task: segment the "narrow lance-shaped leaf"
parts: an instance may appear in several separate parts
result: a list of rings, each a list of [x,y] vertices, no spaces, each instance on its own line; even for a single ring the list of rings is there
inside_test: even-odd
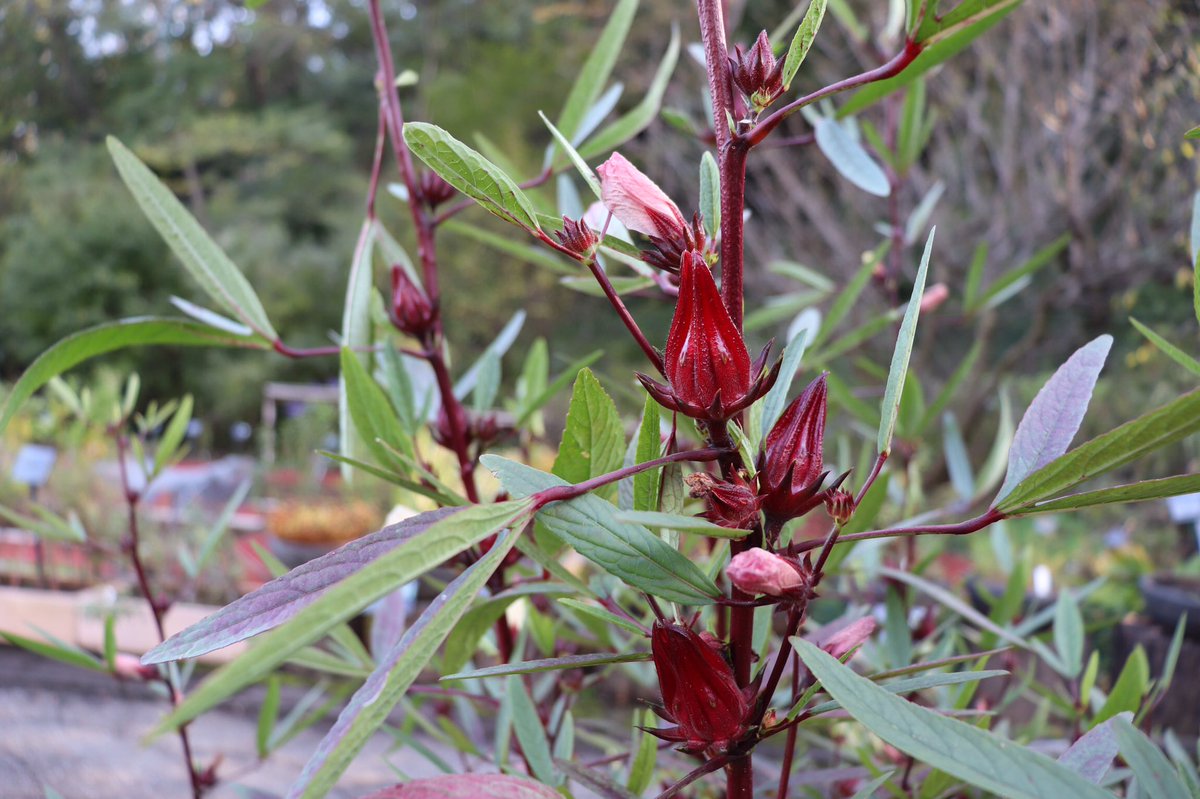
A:
[[[927,276],[932,247],[937,227],[930,230],[915,280],[911,296],[902,321],[891,363],[881,410],[881,422],[877,439],[877,451],[882,454],[889,454],[899,412],[899,406],[906,378],[920,311],[920,304]]]
[[[402,452],[407,453],[411,451],[411,442],[382,389],[359,360],[357,355],[344,347],[341,352],[341,380],[344,385],[344,398],[347,411],[353,423],[352,432],[357,434],[378,463],[403,469],[403,465],[394,457],[385,444],[392,445]]]
[[[249,651],[216,671],[190,694],[187,699],[159,724],[154,735],[175,728],[211,708],[237,691],[269,674],[278,665],[372,602],[489,536],[527,520],[533,504],[529,499],[455,509],[403,543],[369,561],[345,564],[341,579],[296,613],[285,623],[269,632]],[[181,657],[173,638],[146,656],[146,663]],[[274,582],[276,595],[296,599],[296,588],[290,573]]]
[[[610,76],[632,24],[638,5],[638,0],[620,0],[583,65],[568,95],[556,126],[568,140],[573,141],[588,110],[597,100]]]
[[[715,237],[719,231],[721,223],[720,208],[720,174],[716,161],[711,152],[705,151],[701,158],[700,171],[700,199],[699,208],[704,220],[705,229],[709,236]]]
[[[921,761],[995,794],[1016,799],[1112,799],[1109,794],[1047,757],[976,727],[909,702],[856,674],[852,669],[805,640],[793,636],[792,641],[798,654],[825,690],[853,717],[886,742]]]
[[[998,506],[1022,480],[1066,452],[1082,421],[1099,375],[1112,344],[1112,337],[1104,334],[1078,350],[1061,366],[1036,395],[1018,426],[1010,449],[1008,473],[994,504]]]
[[[1193,474],[1150,480],[1137,483],[1072,494],[1043,502],[1027,504],[1005,511],[1012,516],[1060,511],[1108,504],[1120,504],[1164,498],[1200,492],[1200,475]]]
[[[760,438],[765,437],[777,421],[787,403],[789,391],[802,361],[808,343],[812,336],[812,328],[804,327],[788,342],[782,357],[782,365],[777,380],[764,398],[762,416]]]
[[[886,174],[867,152],[860,141],[845,124],[831,117],[817,117],[813,120],[815,139],[818,147],[840,174],[857,187],[875,196],[886,197],[891,193],[891,187]]]
[[[278,338],[260,301],[247,279],[183,205],[139,159],[115,137],[108,136],[107,146],[121,176],[145,215],[204,290],[229,312],[265,338],[272,341]]]
[[[373,288],[373,260],[375,222],[366,219],[361,228],[352,259],[345,298],[341,334],[341,344],[352,351],[368,346],[371,342],[369,305]],[[338,386],[339,390],[338,413],[340,451],[345,457],[362,460],[369,449],[352,422],[345,373],[339,373]],[[344,463],[341,468],[343,479],[352,479],[353,470]],[[353,355],[362,363],[369,368],[370,359],[363,355]]]
[[[1200,361],[1180,349],[1150,328],[1131,316],[1130,323],[1144,336],[1169,358],[1193,374],[1200,376]]]
[[[40,355],[12,387],[0,409],[0,433],[4,430],[15,413],[26,400],[53,378],[94,357],[129,347],[157,345],[263,348],[265,343],[259,338],[225,333],[209,326],[179,319],[139,317],[99,325],[64,338]]]
[[[816,36],[822,22],[828,0],[812,0],[793,38],[787,54],[782,72],[782,80],[785,90],[790,87],[791,82],[802,64]]]
[[[515,530],[500,535],[488,553],[456,578],[436,597],[356,692],[323,739],[287,795],[288,799],[317,799],[326,795],[365,744],[383,723],[442,643],[514,544],[521,531]]]
[[[495,215],[531,231],[538,229],[535,209],[522,190],[500,169],[477,152],[437,126],[427,123],[409,122],[404,125],[404,139],[409,148],[434,171],[456,189],[474,199]]]
[[[598,179],[595,174],[560,130],[547,118],[543,112],[539,111],[539,116],[550,131],[555,140],[568,156],[577,170],[597,199],[601,199],[601,187]]]

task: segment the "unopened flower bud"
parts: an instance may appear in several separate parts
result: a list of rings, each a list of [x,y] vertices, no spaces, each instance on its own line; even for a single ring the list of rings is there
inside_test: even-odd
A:
[[[451,424],[451,417],[446,411],[444,406],[440,409],[431,430],[434,439],[439,445],[451,449],[455,448],[455,429],[459,430],[465,439],[463,443],[469,445],[471,441],[472,434],[470,422],[465,411],[461,405],[453,402],[453,413],[456,424]]]
[[[764,497],[763,508],[768,515],[783,520],[799,517],[821,502],[817,494],[823,479],[823,444],[827,399],[827,381],[824,373],[811,383],[787,408],[766,436],[759,459],[760,490]]]
[[[838,488],[827,492],[825,499],[825,505],[827,513],[839,526],[843,526],[850,520],[855,510],[855,503],[853,495],[845,489]]]
[[[693,630],[683,625],[659,620],[654,626],[651,637],[652,653],[663,701],[662,716],[677,726],[647,731],[661,739],[681,743],[687,751],[700,752],[712,747],[722,751],[745,734],[751,708],[749,699],[738,686],[731,667],[712,646]]]
[[[724,306],[710,270],[700,252],[687,252],[682,259],[679,298],[668,335],[664,359],[664,373],[669,384],[665,387],[642,374],[637,375],[647,390],[660,404],[694,418],[712,421],[725,421],[767,392],[778,374],[778,366],[764,377],[762,373],[769,347],[752,363],[741,335]]]
[[[734,48],[736,55],[729,58],[731,74],[736,85],[749,100],[755,111],[759,112],[773,103],[783,91],[782,74],[783,62],[775,59],[767,33],[764,29],[759,35],[755,43],[748,51],[744,52],[740,45]]]
[[[583,220],[575,221],[564,215],[562,219],[563,223],[563,229],[555,232],[555,236],[563,246],[578,255],[585,255],[591,252],[599,240],[599,235]]]
[[[755,595],[761,594],[774,597],[779,597],[797,593],[805,587],[805,579],[800,569],[784,558],[760,548],[752,548],[734,555],[726,569],[726,573],[734,587],[748,594]]]
[[[597,169],[601,184],[602,200],[612,214],[629,229],[663,239],[675,239],[683,236],[687,226],[685,219],[677,206],[656,184],[619,153],[615,153]]]
[[[688,475],[685,479],[692,497],[705,500],[707,507],[704,517],[720,526],[733,529],[744,529],[752,525],[758,514],[760,501],[756,491],[744,478],[737,474],[732,481],[719,481],[702,471]]]
[[[429,331],[435,316],[432,304],[423,289],[412,281],[403,267],[395,264],[392,268],[392,302],[390,317],[397,329],[409,335],[419,338],[424,336]]]
[[[819,643],[820,648],[835,658],[840,659],[857,647],[862,645],[875,631],[877,624],[874,618],[866,616],[851,623],[826,638]]]
[[[927,313],[933,311],[945,302],[949,297],[950,293],[946,283],[938,283],[926,289],[919,303],[919,309],[921,313]]]
[[[418,188],[422,200],[431,210],[452,198],[457,191],[438,174],[432,171],[425,171],[420,175]]]
[[[113,675],[120,679],[124,679],[140,681],[146,681],[156,679],[159,675],[157,667],[152,665],[144,665],[136,655],[122,652],[118,652],[114,654],[112,663]]]

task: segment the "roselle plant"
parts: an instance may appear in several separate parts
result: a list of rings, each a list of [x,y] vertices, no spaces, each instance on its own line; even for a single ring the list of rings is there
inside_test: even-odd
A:
[[[908,296],[900,296],[901,251],[923,226],[931,204],[904,231],[899,217],[830,312],[837,325],[873,273],[901,304],[870,329],[894,326],[895,346],[877,411],[837,399],[837,375],[806,363],[806,349],[823,347],[822,366],[834,359],[830,326],[799,325],[779,351],[768,342],[755,357],[747,339],[745,173],[757,150],[803,112],[821,149],[853,184],[887,196],[920,151],[926,74],[1019,6],[1014,0],[967,0],[943,11],[935,0],[899,4],[893,54],[876,67],[798,97],[791,90],[826,14],[826,0],[812,0],[785,49],[765,34],[731,47],[720,0],[696,2],[712,113],[698,209],[681,206],[617,149],[651,126],[680,53],[676,30],[642,101],[610,122],[613,98],[605,89],[639,4],[619,0],[549,132],[545,167],[525,184],[440,127],[405,120],[380,2],[368,2],[378,60],[379,128],[361,232],[352,260],[338,346],[303,350],[284,344],[250,284],[177,200],[124,144],[108,141],[116,166],[145,213],[221,311],[177,302],[189,319],[128,319],[77,334],[44,354],[15,386],[0,414],[0,426],[50,377],[96,355],[130,345],[162,344],[249,347],[288,356],[341,358],[341,452],[328,454],[357,479],[382,479],[430,509],[298,567],[153,649],[142,663],[161,668],[251,638],[250,651],[193,686],[153,734],[176,730],[249,685],[269,682],[259,738],[271,741],[281,666],[292,663],[354,680],[354,690],[287,796],[324,796],[374,732],[386,727],[403,742],[425,734],[461,751],[463,771],[507,772],[502,778],[463,774],[409,782],[377,795],[550,797],[584,789],[601,796],[800,796],[813,773],[833,767],[832,795],[1099,797],[1126,790],[1130,772],[1106,776],[1119,751],[1144,795],[1182,797],[1196,791],[1191,759],[1168,746],[1179,773],[1139,728],[1169,682],[1173,664],[1154,683],[1140,666],[1101,697],[1094,652],[1086,666],[1080,595],[1064,591],[1048,617],[1017,618],[1025,571],[1011,568],[1010,592],[985,616],[921,575],[915,556],[919,536],[964,536],[1018,517],[1200,490],[1200,475],[1182,475],[1117,487],[1078,487],[1200,430],[1200,393],[1192,392],[1071,449],[1112,341],[1105,335],[1081,347],[1042,387],[1013,433],[1000,489],[982,478],[951,508],[918,507],[911,521],[881,526],[896,437],[913,381],[906,381],[920,315],[947,299],[947,286],[925,287],[936,240],[930,230]],[[586,357],[551,377],[547,343],[528,347],[513,397],[501,406],[501,361],[521,328],[519,315],[467,370],[455,367],[442,314],[438,237],[473,229],[459,219],[477,205],[515,227],[514,240],[495,245],[584,270],[642,352],[643,411],[632,436]],[[1052,708],[1033,730],[1071,744],[1057,760],[1010,737],[992,714],[1023,693],[1019,657],[1035,657],[1053,667]],[[884,629],[865,610],[874,594],[838,577],[848,552],[860,542],[905,538],[908,568],[877,567],[886,589]],[[614,674],[628,675],[659,716],[635,712],[631,731],[585,718]],[[376,213],[378,190],[389,160],[400,174],[415,260]],[[573,383],[551,472],[508,457],[540,445],[547,401]],[[861,143],[846,119],[878,102],[903,104],[907,128]],[[441,566],[449,582],[407,627],[396,591]],[[378,629],[367,656],[322,643],[374,602]],[[622,296],[650,292],[675,307],[665,340],[644,331]],[[984,291],[974,268],[965,295],[980,306],[1003,301],[1005,289],[1047,259]],[[591,208],[548,205],[539,188],[555,179],[561,199],[575,196],[577,179],[596,196]],[[818,626],[813,603],[826,592],[851,598],[844,617]],[[999,699],[974,701],[985,680],[1007,684]],[[377,261],[389,269],[389,291],[376,291]],[[435,466],[433,448],[450,453],[452,474]],[[799,371],[812,371],[809,384],[789,401]],[[863,450],[865,469],[845,464],[851,448]],[[930,623],[912,629],[909,611],[921,609]],[[878,434],[863,441],[864,414]],[[1054,646],[1037,637],[1049,622]],[[572,549],[588,566],[568,567]],[[420,374],[435,387],[422,397]]]

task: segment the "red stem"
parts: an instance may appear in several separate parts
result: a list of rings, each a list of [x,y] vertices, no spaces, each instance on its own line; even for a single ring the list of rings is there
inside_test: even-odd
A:
[[[787,795],[798,735],[798,725],[793,725],[788,728],[777,794],[777,799],[787,799]],[[800,693],[800,672],[799,657],[793,653],[792,658],[792,698],[798,697]]]
[[[461,478],[468,500],[473,503],[479,503],[479,497],[474,477],[474,461],[470,456],[466,429],[462,426],[466,415],[454,393],[453,387],[447,367],[439,347],[430,347],[427,359],[434,371],[441,397],[444,412],[447,418],[450,436],[450,447],[458,458]]]
[[[841,536],[838,542],[845,542],[894,537],[908,537],[926,535],[962,535],[975,532],[1005,518],[1002,512],[992,509],[978,517],[956,524],[919,526],[904,528],[888,528]],[[816,548],[824,543],[824,539],[814,539],[796,544],[793,552],[802,553]]]
[[[557,486],[537,492],[535,508],[540,509],[553,502],[564,501],[576,498],[596,489],[648,470],[672,463],[687,461],[701,462],[717,460],[729,453],[725,448],[711,447],[676,453],[620,469],[573,485]]]
[[[591,258],[586,263],[610,303],[628,330],[651,363],[659,373],[663,373],[664,366],[662,357],[649,342],[634,319],[623,301],[613,287],[606,273],[598,264],[595,258]]]

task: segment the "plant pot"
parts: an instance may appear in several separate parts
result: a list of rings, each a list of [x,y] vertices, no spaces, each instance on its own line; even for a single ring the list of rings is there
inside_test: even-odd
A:
[[[1200,579],[1174,576],[1167,573],[1143,576],[1138,583],[1145,603],[1144,613],[1155,623],[1169,632],[1173,632],[1183,614],[1187,613],[1187,620],[1185,636],[1192,641],[1200,641]]]

